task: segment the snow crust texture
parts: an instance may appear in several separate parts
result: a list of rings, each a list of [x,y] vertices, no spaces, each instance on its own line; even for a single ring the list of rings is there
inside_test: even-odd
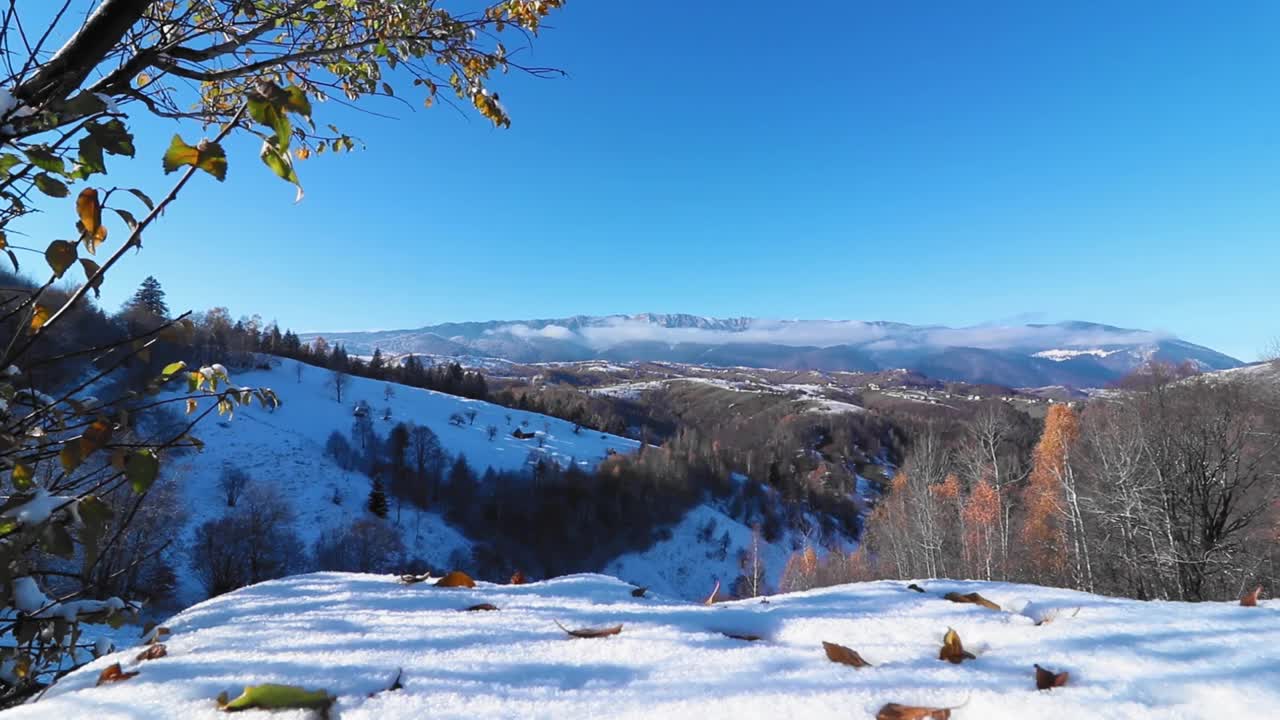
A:
[[[168,621],[167,657],[138,662],[139,647],[104,657],[63,679],[37,702],[0,713],[4,719],[221,718],[214,698],[225,690],[233,697],[248,684],[281,683],[324,689],[338,698],[330,716],[341,720],[441,718],[869,718],[885,703],[957,708],[952,718],[1274,718],[1280,705],[1280,601],[1265,600],[1252,609],[1231,603],[1140,602],[1024,585],[954,581],[917,581],[927,592],[910,591],[906,582],[873,582],[707,606],[661,597],[633,597],[631,585],[603,575],[576,575],[528,585],[452,589],[400,584],[395,577],[320,573],[267,582],[198,604]],[[956,666],[937,658],[946,629],[954,628],[975,659]],[[851,647],[874,666],[858,669],[827,660],[823,640]],[[1035,663],[1071,675],[1067,687],[1036,691]],[[571,629],[623,625],[622,633],[604,638],[571,639],[556,623]],[[978,593],[1003,607],[1001,611],[943,600],[945,592]],[[95,688],[100,671],[117,662],[137,677]],[[291,710],[270,714],[274,720],[316,717],[315,711]],[[492,603],[497,611],[464,612],[478,603]],[[400,672],[402,689],[387,691]],[[760,636],[754,643],[725,635]]]

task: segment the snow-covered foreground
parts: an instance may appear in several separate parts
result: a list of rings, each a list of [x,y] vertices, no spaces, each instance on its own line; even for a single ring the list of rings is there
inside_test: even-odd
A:
[[[1270,717],[1280,705],[1280,602],[1264,600],[1259,607],[1129,601],[1032,586],[977,582],[923,581],[924,595],[899,582],[868,583],[710,606],[660,598],[634,598],[629,585],[602,575],[578,575],[530,585],[446,589],[424,584],[405,585],[383,575],[313,574],[265,583],[202,603],[171,619],[166,658],[138,662],[138,648],[109,655],[64,678],[38,702],[0,714],[5,718],[221,718],[215,699],[224,690],[234,697],[247,684],[284,683],[325,690],[338,697],[331,716],[342,719],[544,717],[671,718],[872,717],[884,703],[955,707],[954,718],[1181,718]],[[937,659],[946,628],[954,628],[975,659],[956,666]],[[837,642],[857,651],[874,666],[860,669],[828,662],[821,642]],[[1066,687],[1037,692],[1034,681],[1033,663],[1071,675]],[[976,592],[1006,608],[1000,612],[941,598],[946,591]],[[620,635],[574,640],[556,622],[572,629],[623,624]],[[117,662],[137,677],[95,688],[101,670]],[[470,605],[488,602],[500,608],[490,612],[462,612]],[[314,712],[297,710],[272,717],[314,717]],[[729,638],[724,633],[761,636],[758,642]],[[400,671],[403,688],[387,691]]]

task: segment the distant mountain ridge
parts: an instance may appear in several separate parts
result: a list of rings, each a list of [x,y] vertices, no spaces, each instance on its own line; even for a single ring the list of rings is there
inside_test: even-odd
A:
[[[304,341],[320,336],[345,345],[350,353],[367,354],[380,347],[383,353],[488,356],[521,363],[593,360],[630,361],[664,361],[723,366],[767,367],[780,369],[870,372],[905,367],[938,379],[1026,387],[1057,385],[1094,388],[1112,382],[1151,360],[1180,364],[1189,362],[1206,371],[1241,367],[1240,360],[1167,334],[1078,321],[1048,324],[984,325],[958,328],[881,321],[819,320],[772,320],[746,317],[714,318],[685,314],[644,313],[635,315],[579,316],[550,319],[448,323],[408,330],[304,334]]]

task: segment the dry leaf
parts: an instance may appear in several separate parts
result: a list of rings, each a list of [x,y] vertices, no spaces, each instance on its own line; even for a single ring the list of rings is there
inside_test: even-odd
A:
[[[722,634],[729,638],[749,642],[755,642],[763,639],[761,636],[753,634],[743,634],[727,632],[722,632]]]
[[[862,658],[859,653],[847,647],[833,643],[823,641],[822,645],[829,660],[835,663],[844,664],[857,668],[870,667],[871,663]]]
[[[939,659],[947,661],[953,664],[959,664],[967,659],[971,660],[977,657],[964,649],[958,634],[954,630],[949,628],[944,637],[944,642],[939,654]]]
[[[98,678],[96,685],[99,686],[106,684],[127,680],[139,674],[137,671],[129,672],[124,672],[119,663],[115,663],[102,671]]]
[[[913,583],[907,586],[907,590],[912,590],[919,593],[923,593],[927,592],[917,584]]]
[[[601,628],[587,628],[571,630],[562,625],[557,621],[555,621],[557,626],[571,636],[577,638],[598,638],[621,634],[623,626],[621,624],[613,626]]]
[[[1240,601],[1240,605],[1246,607],[1256,607],[1263,587],[1259,584],[1253,591],[1242,596]]]
[[[511,577],[509,581],[509,585],[518,585],[525,584],[527,581],[523,572],[517,569]]]
[[[632,597],[641,598],[645,597],[646,591],[647,593],[647,588],[643,587],[635,587],[631,592]]]
[[[951,716],[951,708],[931,708],[903,705],[895,703],[888,703],[877,712],[876,720],[948,720]]]
[[[437,587],[451,588],[458,587],[475,588],[475,584],[474,580],[464,572],[458,571],[451,571],[434,584]]]
[[[415,584],[423,582],[431,578],[430,572],[419,575],[409,574],[402,575],[399,581],[403,584]]]
[[[388,692],[397,691],[403,689],[402,679],[403,671],[402,668],[398,670],[392,683],[386,688],[376,691],[368,693],[367,697],[372,698],[383,692]]]
[[[719,592],[721,585],[720,581],[717,578],[713,589],[711,592],[703,602],[704,605],[713,605],[716,601],[717,595]]]
[[[168,637],[171,633],[169,628],[162,626],[155,626],[149,623],[144,629],[142,641],[143,645],[153,645]]]
[[[1000,611],[1001,607],[997,604],[985,598],[976,592],[972,593],[962,594],[955,592],[949,592],[944,595],[944,598],[953,602],[962,603],[975,604],[996,611]]]
[[[165,657],[167,654],[167,647],[163,644],[153,644],[148,649],[136,655],[136,661],[140,662],[149,660],[153,660]]]
[[[1065,686],[1069,679],[1069,672],[1055,673],[1036,664],[1034,666],[1036,673],[1036,686],[1038,690],[1045,690]]]
[[[488,611],[498,611],[497,607],[489,603],[482,603],[473,605],[464,609],[465,612]]]

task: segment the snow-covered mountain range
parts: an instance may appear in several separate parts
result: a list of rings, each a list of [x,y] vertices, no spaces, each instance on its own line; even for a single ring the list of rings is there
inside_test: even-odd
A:
[[[617,361],[666,361],[709,365],[855,371],[907,368],[938,379],[1026,387],[1057,385],[1088,387],[1104,386],[1152,360],[1177,364],[1190,363],[1205,371],[1240,367],[1239,360],[1168,334],[1086,322],[1010,325],[984,325],[958,328],[844,320],[768,320],[748,317],[720,319],[689,315],[646,313],[637,315],[585,316],[540,320],[449,323],[408,330],[304,334],[304,341],[320,336],[345,345],[350,353],[367,354],[380,347],[383,352],[459,356],[485,356],[526,363],[599,359]]]

